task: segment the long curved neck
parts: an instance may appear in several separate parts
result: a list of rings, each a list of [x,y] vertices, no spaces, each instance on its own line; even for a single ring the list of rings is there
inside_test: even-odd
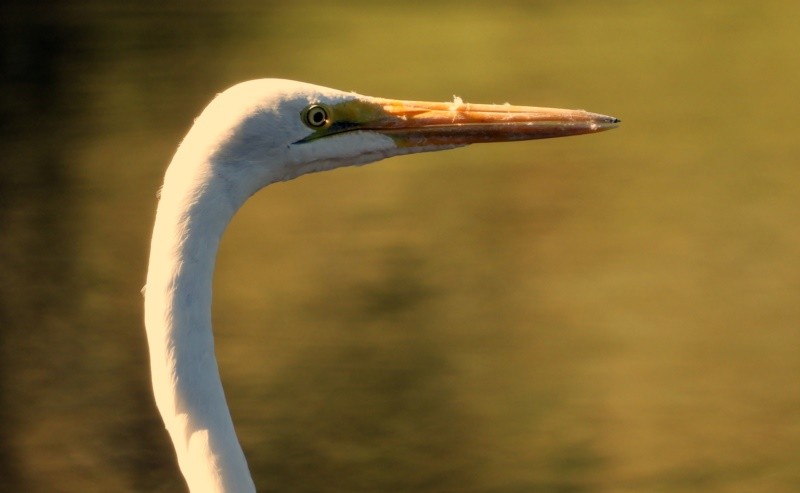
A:
[[[244,199],[232,199],[222,180],[216,177],[208,164],[189,167],[180,162],[179,153],[170,165],[161,194],[153,234],[145,295],[145,321],[150,352],[151,372],[156,403],[173,442],[180,467],[192,493],[254,493],[255,489],[242,449],[238,442],[225,398],[215,357],[211,320],[211,296],[214,265],[221,235]]]

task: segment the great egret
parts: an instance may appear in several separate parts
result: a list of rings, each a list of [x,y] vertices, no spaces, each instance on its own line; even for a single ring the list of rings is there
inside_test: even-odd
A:
[[[616,127],[619,119],[584,111],[504,105],[466,104],[456,97],[453,102],[435,103],[374,98],[288,80],[266,79],[240,83],[217,96],[200,115],[178,149],[166,172],[155,219],[145,293],[145,317],[155,400],[175,448],[180,468],[192,493],[231,493],[256,492],[244,455],[237,440],[218,371],[211,322],[212,276],[220,238],[233,215],[251,195],[273,182],[289,180],[304,174],[352,165],[360,165],[397,155],[449,149],[472,143],[538,139],[598,132]]]

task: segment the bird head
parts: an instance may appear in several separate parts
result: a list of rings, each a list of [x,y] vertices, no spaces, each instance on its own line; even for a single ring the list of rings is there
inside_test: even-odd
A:
[[[509,105],[466,104],[456,97],[452,102],[405,101],[370,97],[289,80],[263,79],[241,83],[218,95],[199,117],[178,152],[198,152],[188,162],[205,162],[248,196],[272,182],[288,180],[307,173],[347,166],[364,164],[397,155],[448,149],[475,143],[538,139],[593,133],[614,128],[620,122],[616,118],[584,111]]]

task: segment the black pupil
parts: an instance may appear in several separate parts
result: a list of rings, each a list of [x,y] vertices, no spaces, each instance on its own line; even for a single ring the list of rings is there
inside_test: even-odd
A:
[[[323,110],[319,109],[314,109],[316,110],[312,110],[311,119],[313,124],[318,125],[324,123],[325,119],[325,113]]]

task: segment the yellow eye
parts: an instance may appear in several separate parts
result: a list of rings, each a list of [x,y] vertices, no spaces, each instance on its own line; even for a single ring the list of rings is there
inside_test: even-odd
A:
[[[306,108],[302,113],[302,117],[304,124],[311,128],[318,129],[327,126],[329,123],[329,115],[327,109],[320,105],[315,104]]]

